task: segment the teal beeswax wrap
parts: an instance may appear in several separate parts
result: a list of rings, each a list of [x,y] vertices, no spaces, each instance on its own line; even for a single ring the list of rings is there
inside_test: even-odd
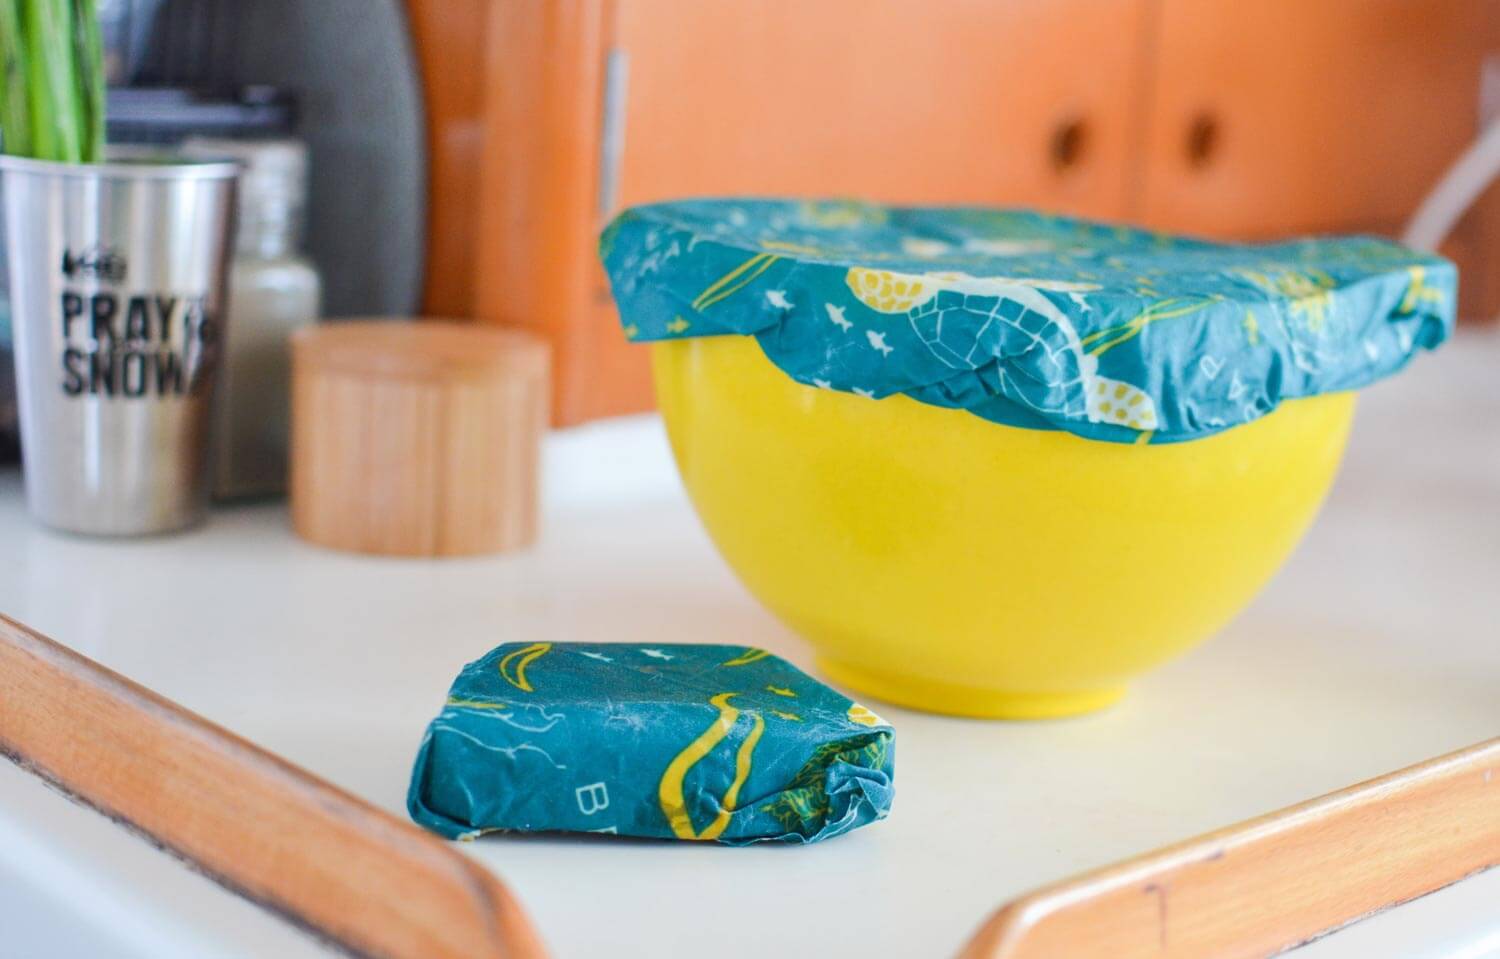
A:
[[[628,338],[639,341],[732,334],[754,335],[769,359],[799,384],[880,398],[899,393],[1015,427],[1066,430],[1089,439],[1128,443],[1190,441],[1254,420],[1288,399],[1360,388],[1401,369],[1416,351],[1437,347],[1450,333],[1455,318],[1456,270],[1449,262],[1370,237],[1307,239],[1271,245],[1228,245],[1030,212],[973,208],[899,208],[848,202],[748,200],[682,200],[626,210],[604,232],[600,249]]]
[[[893,800],[893,729],[871,712],[764,650],[726,645],[504,644],[463,669],[421,743],[407,799],[413,820],[449,838],[467,838],[490,830],[584,832],[745,844],[767,840],[807,843],[826,839],[885,817]]]

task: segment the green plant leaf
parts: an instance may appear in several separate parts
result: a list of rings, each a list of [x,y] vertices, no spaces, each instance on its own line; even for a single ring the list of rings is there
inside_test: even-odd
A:
[[[69,0],[22,0],[22,28],[25,41],[27,90],[29,96],[33,155],[41,159],[75,163],[82,161],[83,138],[80,107],[75,76],[72,20]]]
[[[26,93],[26,68],[19,5],[13,2],[0,2],[0,83],[4,84],[0,92],[0,139],[0,146],[5,152],[24,156],[32,154],[30,111]]]
[[[73,18],[74,75],[76,80],[81,123],[81,161],[93,163],[101,162],[104,158],[105,136],[105,89],[101,38],[98,20],[96,0],[72,0]]]

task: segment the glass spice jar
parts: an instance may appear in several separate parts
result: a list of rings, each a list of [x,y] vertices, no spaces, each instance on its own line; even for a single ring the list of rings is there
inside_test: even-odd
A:
[[[300,253],[307,180],[307,147],[299,140],[238,141],[195,137],[185,146],[194,153],[233,157],[244,165],[240,186],[237,241],[229,277],[228,310],[213,433],[213,492],[221,500],[278,495],[286,490],[290,409],[290,338],[294,330],[317,323],[322,283],[314,265]]]

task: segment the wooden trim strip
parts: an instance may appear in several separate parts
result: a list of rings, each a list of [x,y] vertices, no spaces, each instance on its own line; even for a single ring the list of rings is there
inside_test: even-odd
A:
[[[472,318],[476,275],[475,255],[479,210],[474,200],[479,188],[479,170],[485,153],[484,123],[488,22],[495,0],[406,0],[404,6],[413,50],[420,68],[426,126],[427,168],[427,212],[425,278],[421,312],[426,316]]]
[[[75,798],[136,831],[230,889],[354,955],[392,959],[539,959],[546,953],[519,904],[496,877],[441,840],[353,796],[14,621],[0,615],[0,751]]]
[[[488,20],[488,66],[484,75],[483,150],[477,175],[474,314],[482,322],[527,329],[547,337],[553,348],[553,425],[573,425],[598,416],[651,408],[652,393],[645,352],[630,347],[621,334],[597,253],[598,236],[605,223],[598,208],[606,69],[615,38],[616,0],[507,0],[493,3]]]
[[[1367,916],[1424,895],[1500,864],[1500,737],[1428,762],[1030,893],[995,912],[961,953],[961,959],[1032,959],[1063,956],[1155,957],[1260,957],[1288,949]]]

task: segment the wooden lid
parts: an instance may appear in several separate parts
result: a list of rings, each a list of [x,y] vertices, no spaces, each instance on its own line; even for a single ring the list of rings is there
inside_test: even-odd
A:
[[[294,334],[290,487],[293,526],[304,539],[330,547],[385,555],[448,556],[497,552],[526,545],[536,537],[539,448],[549,397],[549,349],[541,339],[525,332],[449,322],[360,321],[329,323]]]
[[[551,353],[545,340],[524,331],[443,320],[409,320],[394,318],[329,322],[297,331],[292,339],[295,361],[323,370],[367,377],[442,380],[457,377],[491,374],[532,377],[546,377]]]

